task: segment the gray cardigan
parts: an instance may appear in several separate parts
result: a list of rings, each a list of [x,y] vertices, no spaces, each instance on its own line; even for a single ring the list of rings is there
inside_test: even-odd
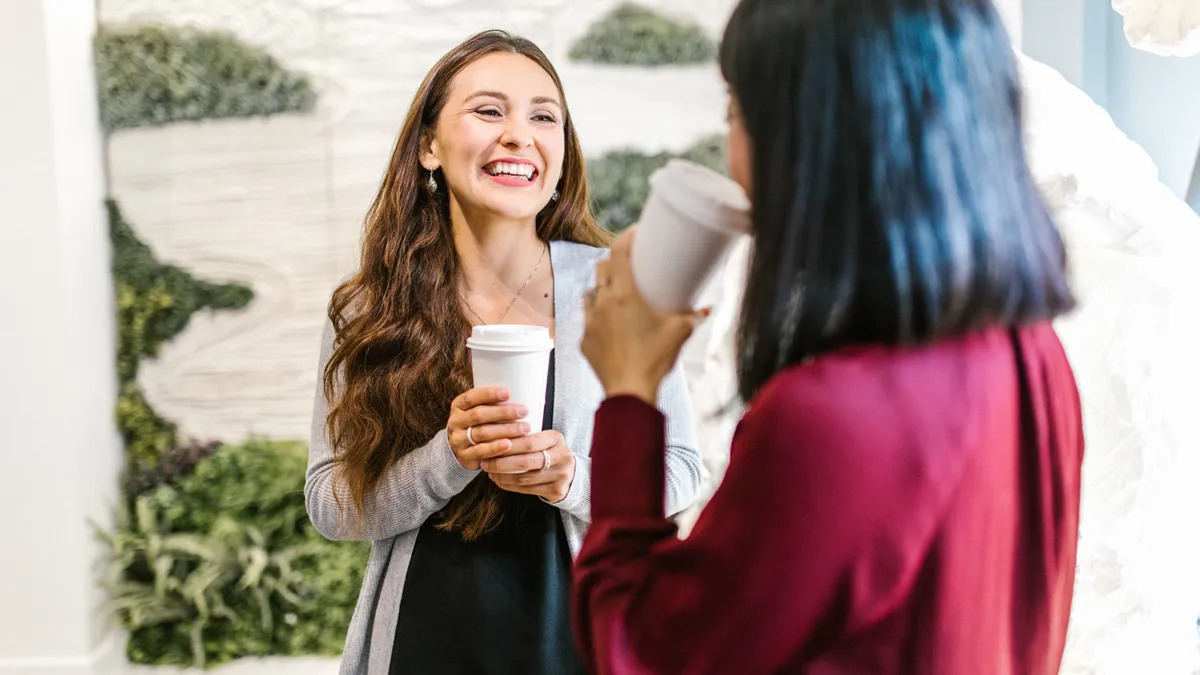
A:
[[[395,461],[368,499],[357,538],[373,542],[358,602],[350,624],[340,672],[344,675],[387,675],[405,577],[419,528],[479,473],[464,468],[455,460],[443,430],[424,446]],[[556,360],[553,423],[577,457],[575,475],[566,499],[554,505],[560,509],[571,552],[577,555],[590,519],[590,446],[595,412],[603,398],[602,388],[579,348],[584,328],[582,300],[592,281],[595,263],[607,255],[605,250],[566,242],[553,242],[550,247],[554,281],[556,324]],[[668,418],[666,485],[667,513],[676,515],[694,502],[706,477],[697,447],[689,397],[681,370],[676,368],[664,385],[659,403]],[[340,522],[333,481],[335,459],[324,427],[328,412],[322,378],[318,377],[305,491],[307,510],[316,529],[328,538],[348,538]],[[319,373],[323,373],[333,346],[333,327],[327,322],[323,337]],[[345,523],[354,524],[360,519],[343,490],[341,503],[348,505]]]

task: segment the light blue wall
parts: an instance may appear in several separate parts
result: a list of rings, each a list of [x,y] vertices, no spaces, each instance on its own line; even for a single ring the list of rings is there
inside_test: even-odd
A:
[[[1023,4],[1022,23],[1022,47],[1025,53],[1037,60],[1052,66],[1074,85],[1083,87],[1085,68],[1089,66],[1089,61],[1085,58],[1083,20],[1085,6],[1088,0],[1025,0]]]
[[[1200,56],[1184,58],[1158,56],[1132,48],[1123,37],[1121,18],[1111,8],[1110,0],[1025,0],[1023,6],[1023,49],[1028,55],[1055,68],[1106,108],[1118,126],[1133,140],[1143,147],[1159,167],[1162,181],[1181,196],[1185,196],[1200,148]]]
[[[1135,49],[1125,41],[1119,16],[1114,15],[1108,26],[1108,99],[1105,105],[1119,127],[1146,150],[1158,165],[1163,182],[1178,194],[1184,195],[1200,149],[1200,55],[1184,58],[1159,56]]]

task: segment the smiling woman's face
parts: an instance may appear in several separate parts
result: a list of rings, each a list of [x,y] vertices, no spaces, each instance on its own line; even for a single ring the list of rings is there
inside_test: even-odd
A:
[[[486,55],[462,70],[456,77],[421,162],[426,169],[441,169],[449,188],[451,200],[468,218],[481,216],[511,219],[533,219],[547,204],[561,176],[565,145],[562,104],[554,79],[533,60],[518,54],[500,52]]]

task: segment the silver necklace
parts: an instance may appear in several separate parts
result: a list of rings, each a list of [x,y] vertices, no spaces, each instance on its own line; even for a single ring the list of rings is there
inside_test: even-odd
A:
[[[547,243],[537,263],[502,314],[496,321],[497,324],[504,320],[524,291],[528,286],[536,274],[543,262],[549,249]],[[489,325],[489,322],[484,319],[473,307],[466,297],[460,293],[460,296],[470,312],[484,325]]]

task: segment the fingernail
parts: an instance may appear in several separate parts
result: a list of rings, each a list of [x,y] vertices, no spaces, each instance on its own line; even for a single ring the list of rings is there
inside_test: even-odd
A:
[[[531,426],[527,423],[521,423],[519,428],[522,433],[528,434],[531,430]]]
[[[497,392],[499,396],[502,401],[508,400],[510,393],[507,389],[501,389]]]
[[[483,461],[480,463],[480,467],[484,472],[488,471],[489,466],[489,462],[487,461]]]
[[[516,412],[518,417],[524,417],[528,415],[528,411],[526,407],[522,406],[517,406]]]

